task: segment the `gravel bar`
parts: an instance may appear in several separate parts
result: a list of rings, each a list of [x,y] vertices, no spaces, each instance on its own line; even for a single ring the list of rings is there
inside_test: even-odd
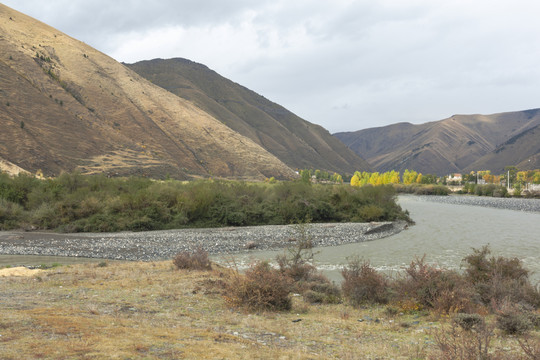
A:
[[[433,195],[422,195],[414,197],[424,201],[461,205],[467,205],[487,207],[502,209],[530,212],[540,212],[540,199],[528,198],[504,198],[486,197],[467,195],[431,196]]]
[[[261,250],[275,250],[283,248],[293,243],[298,234],[293,225],[270,225],[265,226],[189,229],[139,232],[62,234],[58,233],[0,231],[0,255],[30,255],[79,257],[121,260],[139,260],[146,261],[170,259],[180,252],[193,250],[201,246],[211,255],[236,253]],[[407,227],[406,221],[392,222],[310,224],[307,231],[315,247],[341,245],[341,244],[374,240],[393,235],[398,233]]]

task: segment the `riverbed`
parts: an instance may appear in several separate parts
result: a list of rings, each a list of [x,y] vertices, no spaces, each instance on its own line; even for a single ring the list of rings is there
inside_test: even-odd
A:
[[[369,261],[376,269],[395,275],[417,257],[426,256],[426,261],[441,267],[452,269],[461,269],[463,257],[472,253],[473,248],[478,249],[485,245],[489,245],[493,255],[519,258],[527,268],[533,272],[532,279],[540,282],[540,199],[504,199],[454,196],[450,197],[406,196],[399,196],[399,204],[410,212],[411,217],[417,224],[398,234],[374,241],[342,245],[341,246],[316,248],[315,265],[334,281],[342,281],[340,271],[347,263],[349,258],[356,256]],[[273,260],[281,251],[272,251],[237,256],[233,259],[240,267],[244,267],[255,259]],[[231,257],[217,256],[214,260],[225,263],[230,262]],[[517,206],[519,211],[505,208]]]
[[[336,281],[341,281],[340,271],[351,256],[357,256],[367,260],[376,268],[391,274],[399,272],[416,257],[426,256],[426,261],[449,269],[459,269],[465,256],[485,245],[489,245],[494,255],[519,258],[533,273],[533,279],[540,281],[540,199],[502,199],[461,196],[435,197],[405,195],[399,197],[400,206],[409,211],[416,224],[403,231],[399,228],[389,229],[385,223],[362,224],[314,224],[309,226],[310,232],[315,238],[315,265]],[[0,255],[0,266],[13,265],[30,265],[100,261],[104,258],[130,260],[154,260],[169,259],[177,252],[204,244],[214,260],[225,264],[234,263],[241,269],[256,259],[274,260],[295,234],[291,227],[268,226],[264,227],[209,229],[192,229],[137,233],[93,234],[44,234],[8,232],[0,232],[0,253],[12,255]],[[1,240],[2,236],[11,238],[11,243]],[[64,255],[51,257],[45,255]],[[31,256],[38,254],[42,257]]]

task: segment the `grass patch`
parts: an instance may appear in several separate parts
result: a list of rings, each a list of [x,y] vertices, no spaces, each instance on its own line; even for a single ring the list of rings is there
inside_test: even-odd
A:
[[[158,262],[115,262],[101,268],[95,264],[79,264],[50,269],[40,273],[41,282],[34,277],[12,277],[3,279],[0,285],[3,295],[1,299],[2,313],[0,320],[0,359],[83,359],[132,358],[165,359],[192,358],[203,359],[218,358],[353,359],[363,358],[444,359],[435,332],[441,330],[441,336],[450,336],[451,319],[428,313],[421,315],[389,311],[386,306],[376,304],[356,307],[346,304],[310,304],[297,297],[290,297],[290,310],[246,312],[232,308],[224,296],[223,280],[235,275],[233,271],[214,265],[211,271],[178,270],[170,261]],[[540,336],[536,329],[525,335],[506,336],[501,330],[492,327],[495,318],[487,317],[486,321],[493,333],[487,349],[489,355],[504,354],[506,359],[534,359],[525,355],[522,345],[534,355]],[[457,330],[464,334],[459,340],[474,338],[457,324]]]

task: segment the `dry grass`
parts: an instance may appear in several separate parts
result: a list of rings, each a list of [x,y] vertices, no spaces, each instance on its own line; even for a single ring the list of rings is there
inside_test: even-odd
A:
[[[214,266],[214,270],[205,272],[177,270],[171,261],[148,263],[117,263],[100,266],[93,264],[66,266],[44,271],[32,277],[0,277],[0,359],[112,359],[116,358],[173,359],[183,358],[196,359],[224,358],[281,359],[414,359],[435,358],[437,349],[432,333],[441,326],[439,320],[432,315],[412,314],[402,315],[387,311],[384,306],[354,308],[348,305],[309,305],[298,296],[292,298],[292,310],[284,312],[265,312],[251,314],[231,309],[223,297],[223,284],[230,274],[229,270]],[[515,339],[496,335],[492,346],[518,353],[522,350]]]

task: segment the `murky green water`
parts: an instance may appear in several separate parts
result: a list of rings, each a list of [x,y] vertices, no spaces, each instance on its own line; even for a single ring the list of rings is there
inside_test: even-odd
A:
[[[463,258],[472,252],[472,248],[480,248],[485,245],[489,244],[493,254],[520,258],[526,267],[534,272],[533,277],[534,281],[540,281],[540,214],[463,205],[456,205],[421,201],[413,196],[400,196],[399,204],[408,211],[417,224],[395,236],[368,242],[333,247],[317,248],[318,253],[315,258],[317,267],[323,270],[327,276],[336,281],[341,281],[340,269],[347,263],[347,257],[358,256],[368,260],[376,268],[390,273],[399,271],[416,257],[426,256],[427,263],[434,263],[446,268],[458,269]],[[269,251],[234,257],[240,268],[256,259],[273,259],[281,251]],[[221,262],[230,261],[230,257],[216,257]]]

